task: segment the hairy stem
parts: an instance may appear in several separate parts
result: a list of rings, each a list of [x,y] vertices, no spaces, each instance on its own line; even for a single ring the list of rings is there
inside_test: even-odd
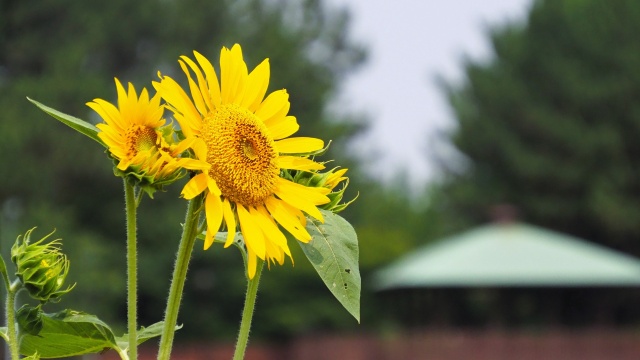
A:
[[[126,211],[127,241],[127,303],[128,325],[129,355],[130,360],[137,360],[137,224],[136,222],[137,202],[135,197],[134,186],[130,184],[124,178],[124,184]]]
[[[11,359],[16,360],[20,358],[17,328],[16,329],[15,308],[15,301],[18,290],[23,286],[17,278],[9,287],[7,290],[6,311],[8,341]]]
[[[250,280],[248,280],[247,289],[241,323],[234,354],[233,360],[240,360],[244,359],[245,352],[247,347],[251,325],[259,284],[264,263],[264,261],[258,258],[258,262],[255,276]]]
[[[158,360],[168,360],[170,357],[174,337],[175,329],[188,267],[198,230],[199,210],[202,204],[202,195],[190,200],[187,211],[183,231],[178,250],[165,314],[163,331],[161,336]]]

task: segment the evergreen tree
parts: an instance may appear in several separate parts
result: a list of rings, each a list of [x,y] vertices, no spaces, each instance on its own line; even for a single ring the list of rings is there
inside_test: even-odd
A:
[[[512,24],[493,31],[491,38],[496,57],[488,62],[469,61],[466,65],[466,82],[446,86],[459,126],[451,133],[451,141],[464,157],[467,165],[460,173],[451,173],[442,190],[445,195],[440,205],[452,219],[463,219],[467,225],[484,221],[488,210],[496,204],[509,203],[519,208],[523,220],[570,233],[640,255],[640,103],[640,43],[636,40],[640,27],[640,3],[632,0],[608,2],[594,0],[576,1],[541,0],[535,2],[525,24]]]

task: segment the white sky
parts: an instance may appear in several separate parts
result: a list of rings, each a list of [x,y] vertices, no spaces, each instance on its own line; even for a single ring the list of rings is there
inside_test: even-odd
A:
[[[488,31],[490,27],[525,18],[532,0],[329,0],[330,4],[349,7],[352,17],[351,37],[369,48],[369,60],[360,70],[348,78],[339,100],[350,112],[363,113],[371,120],[371,130],[354,144],[354,149],[364,154],[373,171],[387,180],[403,168],[408,172],[410,183],[417,184],[436,178],[438,171],[431,157],[435,149],[440,153],[443,147],[430,140],[453,125],[453,117],[445,98],[435,82],[436,76],[442,76],[447,79],[463,79],[462,59],[466,56],[475,59],[487,59],[492,54],[488,37]]]

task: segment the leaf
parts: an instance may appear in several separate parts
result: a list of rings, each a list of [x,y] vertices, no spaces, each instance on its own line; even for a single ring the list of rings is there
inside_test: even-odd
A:
[[[309,243],[298,242],[303,251],[314,267],[325,284],[346,310],[360,322],[360,302],[361,280],[358,263],[359,251],[356,233],[352,226],[343,218],[329,211],[321,210],[324,220],[324,224],[314,219],[309,219],[306,228],[312,237]]]
[[[7,271],[6,265],[3,258],[0,255],[0,274],[2,277],[6,288],[6,292],[10,290],[10,282]]]
[[[1,337],[7,342],[9,342],[8,331],[7,327],[0,327],[0,337]]]
[[[89,137],[97,142],[106,148],[107,147],[101,139],[97,135],[99,129],[95,126],[85,121],[67,114],[65,114],[59,111],[42,104],[34,100],[27,97],[27,99],[46,113],[60,121],[66,125],[79,132]]]
[[[118,348],[113,332],[108,325],[95,316],[71,310],[66,310],[53,314],[39,313],[42,326],[37,335],[27,333],[21,330],[20,340],[20,353],[29,356],[37,353],[42,358],[52,358],[67,357],[91,353],[97,353],[110,348]]]
[[[137,335],[137,344],[139,345],[148,340],[162,335],[164,323],[163,321],[152,324],[148,327],[142,327],[138,330]],[[125,350],[129,348],[128,334],[124,334],[116,339],[119,348]],[[182,326],[176,326],[175,329],[178,330],[182,328]]]

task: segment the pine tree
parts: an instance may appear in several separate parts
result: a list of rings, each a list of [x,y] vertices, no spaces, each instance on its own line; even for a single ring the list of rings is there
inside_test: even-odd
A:
[[[467,80],[460,84],[447,84],[447,91],[459,125],[451,134],[451,141],[464,157],[467,165],[459,174],[451,173],[442,190],[447,201],[440,204],[452,218],[463,218],[467,224],[483,221],[488,210],[496,204],[509,203],[519,208],[523,220],[570,233],[640,255],[640,66],[640,43],[636,40],[640,29],[640,3],[632,0],[608,2],[594,0],[576,1],[543,0],[535,2],[525,23],[515,23],[493,31],[491,36],[495,57],[489,62],[470,61],[466,65]]]

